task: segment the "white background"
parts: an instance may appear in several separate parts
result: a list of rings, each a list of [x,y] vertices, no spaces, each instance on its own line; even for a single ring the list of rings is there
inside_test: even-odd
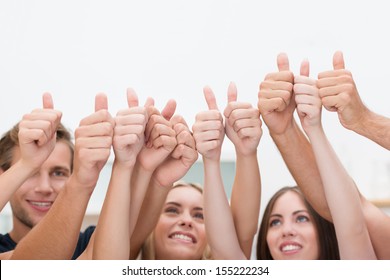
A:
[[[93,112],[95,94],[102,91],[108,95],[110,112],[114,115],[127,105],[125,95],[126,87],[134,87],[142,103],[151,95],[156,101],[156,106],[161,109],[170,98],[178,102],[177,113],[183,115],[191,127],[197,112],[207,109],[201,89],[207,84],[214,90],[221,110],[225,107],[227,86],[231,80],[237,84],[239,100],[250,102],[256,107],[258,87],[267,73],[276,71],[276,55],[283,51],[289,55],[291,68],[296,74],[302,59],[307,58],[311,64],[311,76],[316,77],[318,73],[332,68],[332,55],[337,50],[343,50],[347,67],[353,74],[362,98],[368,107],[380,114],[389,116],[390,93],[389,82],[390,48],[389,33],[390,19],[385,1],[342,1],[338,0],[316,1],[311,0],[281,1],[206,0],[188,1],[181,0],[117,1],[44,1],[0,0],[0,132],[4,133],[26,113],[41,105],[41,94],[46,91],[52,92],[56,109],[63,111],[63,123],[74,132],[80,120]],[[369,198],[390,198],[390,161],[389,152],[370,141],[342,127],[335,113],[323,111],[323,122],[330,141],[363,194]],[[272,141],[264,124],[264,132],[258,151],[263,188],[262,209],[274,192],[282,186],[295,184]],[[224,139],[223,160],[234,160],[234,149],[228,139]],[[93,196],[89,208],[93,212],[100,208],[101,201]],[[107,178],[99,183],[105,186]],[[104,187],[96,188],[104,191]]]
[[[169,280],[196,279],[235,279],[239,280],[258,279],[298,279],[307,280],[311,279],[324,280],[339,278],[346,279],[385,279],[389,272],[390,261],[386,260],[378,261],[347,260],[335,261],[329,261],[319,260],[315,261],[305,260],[290,261],[264,260],[249,261],[243,260],[211,260],[207,261],[187,260],[157,260],[118,261],[96,261],[25,261],[2,261],[1,279],[6,280],[12,279],[50,280],[54,278],[59,280],[96,278],[101,279],[131,279],[154,280],[165,279]],[[259,267],[268,269],[268,274],[261,274]],[[179,270],[182,274],[178,275]],[[125,273],[129,271],[130,275]]]

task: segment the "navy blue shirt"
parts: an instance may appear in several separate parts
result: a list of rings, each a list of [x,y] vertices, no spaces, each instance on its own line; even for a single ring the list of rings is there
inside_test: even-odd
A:
[[[83,252],[86,248],[95,229],[95,226],[89,226],[84,232],[80,232],[79,237],[75,251],[72,257],[73,260],[78,258]],[[4,235],[0,234],[0,253],[6,252],[9,251],[14,250],[17,244],[13,241],[8,233]]]

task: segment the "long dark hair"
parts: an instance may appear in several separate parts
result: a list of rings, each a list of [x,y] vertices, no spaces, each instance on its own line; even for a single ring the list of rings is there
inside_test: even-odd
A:
[[[264,212],[259,231],[257,241],[257,260],[272,260],[272,258],[267,241],[267,235],[269,228],[269,221],[271,213],[278,198],[287,192],[291,191],[296,193],[300,196],[312,217],[313,221],[318,233],[320,249],[319,260],[333,260],[340,259],[338,245],[334,225],[330,222],[323,218],[313,209],[297,186],[292,187],[284,187],[279,190],[272,196],[267,205]]]

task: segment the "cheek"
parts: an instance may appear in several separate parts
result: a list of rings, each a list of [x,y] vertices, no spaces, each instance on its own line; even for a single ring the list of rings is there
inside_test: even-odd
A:
[[[60,192],[63,188],[64,187],[66,182],[67,182],[68,178],[63,178],[59,179],[51,179],[51,185],[56,192]]]
[[[267,233],[266,240],[267,243],[269,248],[272,249],[272,248],[276,242],[276,232],[273,230],[269,229]]]
[[[198,233],[199,243],[201,243],[203,248],[204,247],[207,245],[207,241],[205,228],[204,224],[202,224],[198,226],[198,231],[197,229]]]
[[[162,215],[157,223],[154,231],[155,235],[156,236],[160,237],[168,235],[168,232],[172,225],[173,225],[173,221],[170,219]]]
[[[310,235],[309,239],[310,237],[309,243],[312,244],[312,258],[314,259],[318,259],[320,254],[320,241],[317,233],[314,229],[309,233]]]
[[[318,247],[319,242],[319,238],[317,233],[315,229],[313,227],[308,233],[308,237],[311,241],[312,243],[317,245]]]

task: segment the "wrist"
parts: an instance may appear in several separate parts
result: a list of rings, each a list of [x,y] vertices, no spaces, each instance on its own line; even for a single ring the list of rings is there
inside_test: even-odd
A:
[[[213,166],[218,165],[219,167],[220,163],[220,159],[219,157],[217,158],[209,158],[203,157],[203,162],[204,166]]]
[[[257,149],[253,151],[252,151],[249,153],[242,153],[236,150],[236,161],[250,161],[254,159],[258,160],[257,159]]]
[[[69,178],[64,187],[64,191],[69,192],[73,192],[73,190],[76,194],[77,195],[82,195],[91,196],[94,189],[96,185],[96,183],[94,184],[86,184],[80,180],[79,179],[75,174],[72,174]]]
[[[134,159],[124,160],[119,160],[116,158],[115,157],[113,164],[113,166],[116,166],[117,168],[121,168],[125,169],[134,168],[134,167],[136,163],[135,157]]]
[[[145,168],[144,164],[143,166],[139,161],[136,161],[134,165],[134,173],[138,175],[137,176],[151,177],[155,169],[156,168],[152,169]]]
[[[159,181],[157,177],[155,173],[154,173],[151,178],[151,184],[157,188],[166,188],[170,189],[173,186],[174,182],[169,182],[163,183]]]
[[[360,119],[355,123],[356,124],[347,128],[358,133],[362,135],[365,135],[366,130],[374,123],[377,116],[374,112],[370,111],[368,108],[364,108],[366,109],[362,111]]]
[[[304,130],[306,134],[309,139],[310,142],[312,142],[312,139],[320,135],[324,135],[324,131],[322,127],[322,125],[318,125],[314,126],[308,126],[304,128]]]
[[[291,137],[295,137],[300,129],[298,125],[294,119],[293,119],[291,123],[287,126],[283,132],[279,133],[277,133],[271,130],[269,130],[269,133],[271,137],[274,141],[276,143],[280,142],[284,142],[288,141]]]

